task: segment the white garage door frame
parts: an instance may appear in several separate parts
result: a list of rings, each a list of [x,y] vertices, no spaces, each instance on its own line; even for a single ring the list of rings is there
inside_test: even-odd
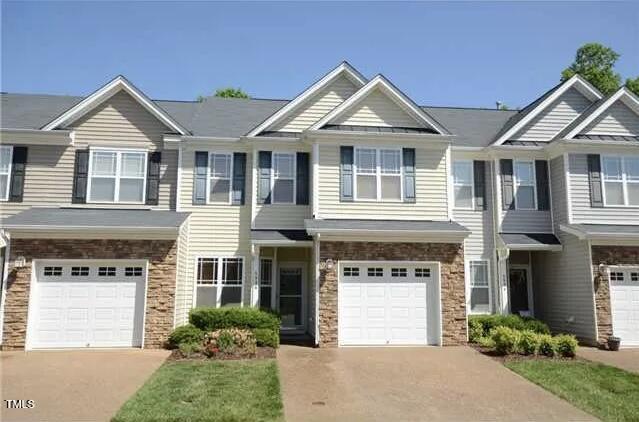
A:
[[[630,272],[639,271],[639,265],[617,265],[613,266],[608,266],[607,271],[608,280],[609,286],[609,295],[611,315],[611,320],[613,332],[613,335],[618,336],[619,333],[615,331],[615,303],[613,300],[613,287],[611,279],[611,272],[624,272],[625,276],[630,277]],[[620,335],[621,339],[621,346],[625,348],[639,348],[639,341],[635,341],[628,343],[624,343],[624,339]],[[639,327],[637,327],[638,332],[639,331]],[[639,312],[639,308],[637,311]]]
[[[415,347],[415,345],[360,345],[342,344],[340,337],[340,303],[339,299],[341,295],[343,274],[343,267],[348,266],[360,265],[364,266],[373,265],[394,265],[411,267],[424,266],[434,266],[436,270],[435,290],[437,294],[436,302],[437,310],[436,334],[437,340],[435,346],[441,346],[443,343],[443,323],[441,293],[441,263],[438,261],[413,261],[391,260],[339,260],[337,266],[338,280],[338,304],[337,308],[338,328],[338,347]],[[427,287],[427,324],[429,324],[428,311],[428,305],[430,301]],[[432,347],[434,344],[428,344],[421,347]]]
[[[148,260],[138,259],[33,259],[31,262],[31,273],[27,320],[27,326],[25,342],[25,350],[33,350],[33,334],[34,326],[38,318],[37,312],[38,308],[37,303],[39,284],[37,280],[37,272],[40,267],[48,264],[61,266],[73,264],[88,266],[103,264],[110,264],[138,266],[142,266],[144,270],[144,276],[143,303],[141,329],[141,344],[139,348],[144,348],[145,342],[146,313],[147,303],[148,277]],[[92,349],[97,350],[109,348],[105,347],[86,348],[76,347],[79,349]],[[37,347],[38,350],[47,350],[60,349],[55,347],[45,348]]]

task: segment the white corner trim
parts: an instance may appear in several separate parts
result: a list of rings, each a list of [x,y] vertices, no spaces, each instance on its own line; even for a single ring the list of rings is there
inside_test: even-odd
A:
[[[178,133],[185,135],[190,132],[181,126],[167,113],[158,106],[123,76],[119,75],[93,93],[52,121],[43,127],[42,130],[49,131],[55,129],[61,125],[68,124],[76,120],[88,112],[120,91],[123,90],[133,97],[136,101],[168,127]]]
[[[314,142],[312,146],[312,218],[318,219],[321,218],[319,212],[320,205],[319,202],[319,158],[320,150],[318,142]]]
[[[564,172],[565,181],[566,199],[568,225],[573,223],[572,201],[570,173],[569,158],[569,154],[564,152],[563,156]]]
[[[261,132],[268,128],[288,114],[307,99],[334,80],[343,73],[347,74],[349,77],[361,87],[366,83],[366,79],[354,68],[348,62],[343,62],[300,94],[294,99],[249,132],[246,136],[251,137],[257,136]]]
[[[446,150],[445,156],[446,164],[446,179],[447,201],[447,214],[450,221],[454,221],[454,202],[453,177],[453,173],[452,169],[453,165],[451,150],[451,146],[449,145]],[[471,193],[472,191],[472,196],[471,200],[474,206],[474,179]],[[471,173],[474,178],[474,173],[471,166]]]
[[[254,146],[252,150],[252,154],[251,183],[251,229],[255,229],[256,224],[257,202],[257,197],[259,189],[259,182],[257,179],[257,166],[258,162],[257,153],[257,148]]]

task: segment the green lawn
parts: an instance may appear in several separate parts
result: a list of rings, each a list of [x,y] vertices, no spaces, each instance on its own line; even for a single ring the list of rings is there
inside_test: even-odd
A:
[[[601,364],[581,361],[537,360],[507,361],[506,366],[512,370],[585,411],[592,414],[605,421],[637,421],[639,417],[639,375]]]
[[[115,422],[147,421],[283,421],[283,415],[277,366],[275,360],[235,361],[170,362],[162,366],[133,397],[126,402],[113,419]]]

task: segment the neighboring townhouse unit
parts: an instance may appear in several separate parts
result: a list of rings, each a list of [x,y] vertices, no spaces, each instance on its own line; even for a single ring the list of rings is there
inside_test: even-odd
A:
[[[368,80],[345,61],[290,101],[212,98],[199,102],[153,101],[120,76],[87,97],[3,94],[0,133],[0,209],[3,270],[2,301],[2,348],[109,347],[160,347],[173,327],[187,323],[189,310],[196,306],[258,306],[279,311],[285,334],[310,334],[319,346],[463,344],[467,339],[468,313],[517,313],[542,318],[555,330],[573,332],[586,342],[601,342],[614,333],[628,346],[639,342],[639,101],[624,89],[606,98],[578,76],[562,83],[520,111],[418,106],[381,74]]]

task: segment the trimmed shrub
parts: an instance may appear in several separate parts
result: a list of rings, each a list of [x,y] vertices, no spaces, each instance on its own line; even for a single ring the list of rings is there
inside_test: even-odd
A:
[[[488,336],[494,328],[501,327],[506,327],[520,331],[527,330],[542,334],[550,334],[549,327],[541,321],[528,317],[521,317],[517,315],[472,315],[468,317],[469,335],[469,340],[474,343],[478,338]]]
[[[189,320],[193,325],[206,332],[209,332],[222,329],[237,328],[252,330],[257,328],[270,329],[279,333],[280,323],[278,316],[273,313],[253,308],[226,307],[222,308],[199,307],[190,310]]]
[[[468,325],[469,341],[472,343],[479,343],[479,340],[485,336],[483,325],[477,319],[469,317],[468,321]]]
[[[530,330],[525,330],[520,332],[518,348],[520,353],[526,355],[532,355],[537,353],[539,349],[540,343],[540,335]]]
[[[540,344],[539,345],[539,354],[541,354],[550,357],[554,357],[556,353],[556,344],[555,340],[551,335],[547,334],[540,334],[539,337]]]
[[[197,342],[199,343],[180,343],[179,346],[179,350],[183,357],[189,357],[193,355],[201,352],[203,348],[201,343]]]
[[[575,357],[578,345],[578,341],[574,335],[561,334],[554,337],[554,341],[556,346],[556,352],[563,357]]]
[[[168,343],[171,348],[176,348],[183,344],[188,344],[199,343],[203,340],[205,333],[200,329],[190,324],[178,327],[170,334],[168,339]]]
[[[510,354],[518,352],[519,340],[521,333],[517,330],[507,327],[500,326],[495,328],[491,331],[491,338],[494,342],[496,352],[502,354]]]
[[[279,333],[273,330],[269,329],[259,328],[252,330],[256,340],[257,346],[264,347],[264,346],[268,347],[277,348],[279,347]]]
[[[550,334],[550,330],[547,324],[539,320],[532,318],[528,317],[526,318],[522,318],[524,322],[524,329],[540,334]]]
[[[483,347],[494,349],[495,347],[495,343],[491,337],[479,337],[476,341],[477,344]]]
[[[232,354],[242,356],[254,356],[256,352],[256,340],[254,335],[250,330],[242,329],[233,328],[229,329],[223,329],[214,331],[207,334],[204,339],[204,351],[207,356],[213,356],[219,353],[228,355]]]

